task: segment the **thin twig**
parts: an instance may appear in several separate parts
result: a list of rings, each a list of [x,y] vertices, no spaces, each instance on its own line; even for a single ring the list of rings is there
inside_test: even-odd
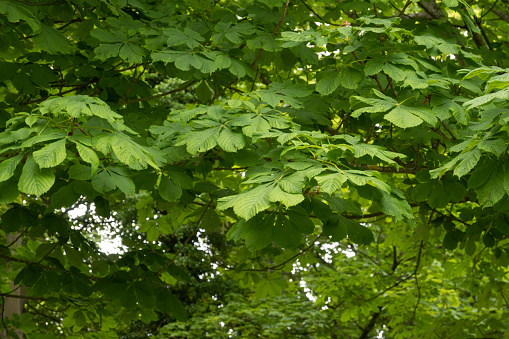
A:
[[[0,293],[0,297],[5,298],[3,297],[10,298],[20,299],[37,300],[43,300],[41,301],[47,300],[47,298],[41,297],[35,297],[23,295],[15,295],[4,293]],[[3,302],[2,305],[4,304]],[[3,319],[3,316],[2,317]]]
[[[342,24],[338,24],[328,21],[323,18],[310,7],[307,3],[302,0],[301,1],[307,9],[311,11],[315,16],[323,22],[329,25],[336,26],[343,26]]]
[[[272,33],[272,36],[274,36],[277,31],[284,20],[286,15],[290,0],[287,0],[284,10],[283,15],[281,19],[278,23],[276,27]]]
[[[124,101],[127,97],[136,83],[137,83],[146,70],[148,63],[144,63],[146,64],[143,64],[143,69],[139,75],[137,77],[136,74],[136,70],[133,79],[133,80],[130,85],[130,86],[126,92],[123,97],[120,101],[118,105],[121,106],[122,106]]]
[[[283,268],[287,263],[299,256],[303,254],[313,247],[317,241],[321,238],[323,234],[320,234],[309,246],[290,258],[276,265],[264,268],[265,269],[246,269],[242,271],[262,271],[275,270]]]
[[[23,232],[19,234],[17,238],[12,241],[12,242],[7,245],[7,247],[9,247],[15,244],[28,230],[28,228],[26,228]]]
[[[192,81],[187,83],[187,84],[180,88],[165,92],[153,96],[137,99],[131,100],[124,103],[124,105],[130,104],[131,103],[148,101],[149,100],[158,98],[184,90],[193,85],[198,81],[194,80]]]
[[[20,0],[14,0],[16,1],[24,4],[30,6],[46,6],[57,5],[64,4],[64,2],[60,2],[44,3],[30,3],[26,1]]]
[[[402,17],[403,16],[405,11],[407,8],[412,2],[411,0],[408,0],[400,12],[398,16],[398,17]]]
[[[498,2],[498,0],[496,0],[493,4],[488,10],[488,11],[480,16],[480,20],[481,19],[491,11],[492,11],[497,4]]]
[[[88,82],[80,85],[77,85],[73,88],[69,90],[59,93],[58,96],[62,96],[69,93],[73,92],[81,88],[86,87],[94,83],[99,82],[100,78],[94,78]],[[23,106],[31,104],[43,102],[44,101],[51,97],[52,96],[47,96],[49,97],[45,97],[37,99],[27,102],[20,102],[19,105]]]
[[[50,254],[54,251],[59,244],[58,242],[56,243],[55,243],[53,247],[36,263],[39,264]]]

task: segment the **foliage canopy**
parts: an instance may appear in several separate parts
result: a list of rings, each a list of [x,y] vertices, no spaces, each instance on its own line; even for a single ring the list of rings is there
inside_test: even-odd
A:
[[[0,2],[0,238],[0,302],[22,297],[27,301],[23,315],[2,316],[1,328],[20,329],[27,338],[123,338],[157,334],[161,338],[235,337],[370,338],[509,338],[509,196],[509,168],[506,164],[509,139],[509,44],[509,6],[506,1],[266,0],[174,0],[152,1],[126,0],[5,0]],[[122,238],[122,252],[105,255],[97,245],[107,233]]]

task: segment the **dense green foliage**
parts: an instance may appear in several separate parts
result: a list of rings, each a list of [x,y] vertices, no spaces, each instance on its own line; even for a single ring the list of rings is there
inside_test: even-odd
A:
[[[249,337],[280,338],[509,338],[509,172],[507,146],[509,142],[509,5],[506,1],[266,0],[170,0],[156,1],[124,0],[0,0],[0,303],[23,295],[26,302],[23,315],[3,316],[0,328],[21,329],[27,338],[136,338],[150,335],[158,338]],[[123,250],[112,254],[103,253],[97,245],[106,237],[121,238]]]

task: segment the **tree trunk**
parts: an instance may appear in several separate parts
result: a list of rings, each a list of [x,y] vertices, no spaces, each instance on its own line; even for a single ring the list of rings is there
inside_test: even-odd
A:
[[[12,315],[15,313],[21,316],[24,308],[25,299],[21,298],[15,298],[3,297],[4,304],[1,305],[2,309],[2,315],[3,319],[10,318],[12,319]],[[21,287],[17,288],[11,281],[10,288],[15,292],[11,293],[16,296],[22,296],[23,292]],[[7,234],[7,244],[11,243],[19,234]],[[0,333],[0,339],[8,338],[12,338],[12,335],[8,335],[4,329]],[[23,332],[19,329],[13,329],[13,331],[19,338],[23,338]],[[19,238],[13,246],[21,246],[21,240]],[[0,298],[0,304],[2,301]]]

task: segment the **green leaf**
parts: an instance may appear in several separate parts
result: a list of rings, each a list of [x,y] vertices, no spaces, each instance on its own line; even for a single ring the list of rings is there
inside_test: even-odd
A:
[[[235,152],[240,149],[244,148],[246,144],[246,140],[244,134],[232,132],[229,128],[224,128],[220,133],[217,139],[217,144],[227,152]]]
[[[358,223],[345,218],[343,216],[339,216],[339,222],[345,224],[348,232],[348,237],[353,242],[360,245],[367,245],[374,241],[374,237],[372,232],[368,227],[363,226]]]
[[[379,73],[382,71],[385,64],[384,60],[378,59],[372,59],[365,63],[364,72],[366,76],[371,76]]]
[[[65,160],[66,156],[66,139],[62,139],[52,143],[33,153],[33,158],[40,168],[47,168],[54,167],[58,165]]]
[[[161,288],[154,289],[154,293],[156,296],[156,306],[158,310],[164,313],[169,313],[173,315],[177,320],[183,322],[187,321],[187,314],[186,310],[180,301],[166,288]]]
[[[151,155],[147,149],[131,140],[131,139],[124,134],[118,133],[109,137],[107,140],[111,149],[117,158],[123,163],[127,165],[131,168],[137,170],[145,169],[149,165],[155,169],[159,169],[152,159]]]
[[[0,182],[0,192],[2,192],[2,194],[0,194],[0,204],[8,204],[13,202],[17,199],[19,195],[19,191],[15,182],[8,181],[6,182]]]
[[[321,94],[324,95],[328,95],[335,91],[341,84],[342,76],[342,74],[338,71],[333,71],[319,81],[318,82],[316,86],[316,90]]]
[[[497,156],[499,158],[501,154],[505,152],[506,148],[506,143],[501,139],[490,139],[486,140],[483,140],[476,145],[480,149],[493,154]]]
[[[347,178],[344,174],[340,173],[332,173],[330,174],[322,175],[315,177],[319,185],[320,190],[330,194],[334,193],[341,188],[344,183],[346,182]]]
[[[284,214],[278,213],[274,226],[272,234],[275,243],[279,246],[283,248],[295,248],[301,242],[302,236],[301,232]]]
[[[488,207],[492,206],[499,201],[503,197],[505,193],[504,184],[504,168],[499,163],[496,168],[494,168],[488,180],[483,184],[476,190],[478,200],[480,205],[484,207]]]
[[[14,157],[3,160],[0,164],[0,182],[5,181],[12,177],[14,174],[16,168],[20,162],[24,155],[23,153],[20,153]]]
[[[94,50],[96,58],[103,61],[107,60],[108,58],[117,57],[119,53],[120,49],[123,45],[122,43],[116,43],[114,44],[103,44],[99,46]]]
[[[109,171],[105,170],[99,170],[99,171],[95,173],[93,177],[91,182],[94,189],[98,192],[103,194],[108,192],[116,188],[115,182],[113,180]]]
[[[173,183],[168,177],[164,176],[162,176],[159,186],[159,194],[166,200],[170,202],[178,200],[181,197],[182,193],[182,189],[178,186]]]
[[[241,78],[243,78],[246,74],[246,72],[245,65],[239,61],[235,59],[231,59],[231,64],[229,69],[232,74],[233,74],[240,79]]]
[[[280,202],[288,208],[289,207],[297,205],[304,200],[304,196],[301,194],[294,194],[288,193],[282,190],[278,184],[269,194],[269,201],[274,202]]]
[[[218,204],[217,206],[218,210],[225,210],[233,207],[234,212],[240,217],[246,220],[250,219],[260,212],[268,209],[271,205],[269,198],[270,193],[274,187],[274,183],[270,183],[268,184],[260,185],[248,191],[245,191],[238,195],[225,197],[218,199]]]
[[[347,225],[342,218],[341,220],[338,214],[334,214],[328,219],[324,222],[323,227],[323,231],[325,236],[330,236],[332,241],[340,241],[344,239],[347,235]]]
[[[23,167],[21,175],[19,180],[18,187],[19,191],[27,194],[31,194],[39,196],[47,192],[53,185],[55,181],[55,177],[52,169],[41,169],[35,162],[32,156],[33,155],[29,155]]]
[[[385,119],[391,122],[395,125],[399,127],[404,128],[414,127],[420,125],[423,121],[421,118],[413,114],[401,106],[396,106],[393,110],[384,116]]]
[[[466,152],[459,162],[454,170],[454,175],[461,177],[465,175],[471,171],[479,161],[481,153],[481,152],[476,148],[468,152]]]
[[[113,168],[109,168],[109,173],[111,177],[111,179],[114,185],[120,189],[124,194],[129,195],[133,195],[135,192],[135,185],[131,178],[127,176],[120,175],[114,172]]]
[[[203,217],[199,226],[205,230],[208,231],[212,231],[221,227],[221,221],[219,217],[215,211],[211,208],[208,208]]]
[[[60,53],[67,54],[71,52],[72,48],[69,40],[59,31],[52,27],[48,26],[41,23],[39,33],[35,35],[32,39],[37,46],[42,50],[49,53]]]
[[[50,205],[53,209],[57,209],[65,207],[70,207],[79,200],[80,196],[74,189],[74,183],[67,185],[62,187],[56,192],[52,195],[51,200],[51,205]]]
[[[118,54],[121,58],[129,63],[140,63],[143,61],[143,57],[145,53],[144,49],[137,45],[129,42],[125,42],[119,50]]]
[[[213,148],[217,145],[218,139],[220,132],[221,127],[218,126],[204,130],[192,133],[186,141],[187,145],[187,151],[191,154],[196,154],[199,152],[205,152]]]
[[[90,179],[92,175],[91,168],[87,166],[81,165],[73,165],[68,169],[68,174],[70,179],[82,180],[86,180]]]
[[[91,173],[93,174],[98,168],[99,166],[99,159],[96,153],[91,149],[85,146],[78,142],[76,142],[76,146],[79,154],[82,159],[86,162],[90,164],[91,164],[92,169]]]

